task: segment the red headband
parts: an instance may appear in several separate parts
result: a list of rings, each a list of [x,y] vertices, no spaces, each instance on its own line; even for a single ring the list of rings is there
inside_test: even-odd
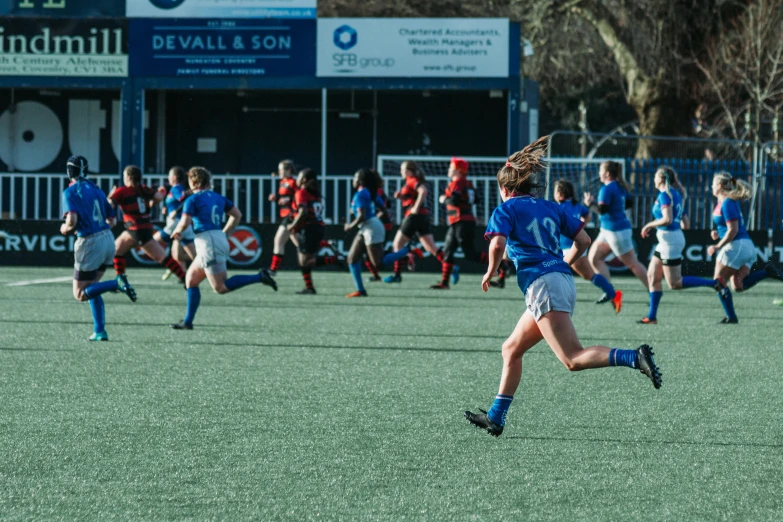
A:
[[[464,174],[467,174],[469,165],[467,161],[461,158],[456,157],[452,157],[451,162],[451,166],[456,170]]]
[[[515,168],[510,162],[506,162],[505,165],[505,167],[510,167],[515,169]]]

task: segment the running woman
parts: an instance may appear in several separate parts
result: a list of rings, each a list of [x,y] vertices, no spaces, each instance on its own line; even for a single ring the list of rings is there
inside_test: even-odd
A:
[[[454,257],[457,250],[461,245],[466,260],[484,264],[488,262],[488,254],[476,250],[474,239],[476,226],[476,219],[474,214],[473,207],[476,202],[476,193],[472,182],[467,179],[469,165],[467,161],[461,158],[453,157],[450,163],[448,174],[451,181],[447,187],[444,194],[440,196],[439,202],[446,205],[449,226],[444,243],[443,250],[438,252],[438,259],[442,264],[442,278],[441,282],[429,288],[434,289],[449,289],[449,278],[454,275],[454,284],[459,281],[459,267],[454,265]]]
[[[121,208],[126,229],[115,240],[116,253],[114,259],[115,272],[120,275],[125,273],[127,263],[125,255],[130,249],[138,246],[151,258],[171,271],[185,284],[185,273],[181,264],[165,252],[162,246],[154,238],[154,230],[150,213],[151,207],[164,199],[166,190],[162,187],[157,191],[141,183],[142,172],[137,166],[131,165],[125,168],[123,174],[124,186],[113,188],[108,197],[110,203]]]
[[[610,298],[616,313],[620,312],[622,308],[622,292],[616,290],[610,282],[602,275],[594,271],[585,255],[582,255],[571,264],[572,269],[581,277],[590,282],[600,289]],[[568,180],[560,179],[555,183],[554,190],[555,199],[566,214],[585,223],[589,221],[591,212],[589,208],[579,203],[576,198],[573,185]],[[565,253],[573,246],[573,240],[561,234],[560,239],[561,250]]]
[[[294,173],[294,164],[292,160],[284,159],[278,165],[278,169],[277,174],[280,178],[277,192],[269,195],[268,200],[276,202],[280,219],[278,228],[274,238],[274,247],[271,265],[269,270],[273,276],[281,267],[284,256],[286,244],[290,238],[296,246],[296,239],[291,234],[288,227],[293,218],[292,206],[297,188]]]
[[[396,192],[394,197],[401,200],[404,213],[404,218],[394,240],[394,253],[386,255],[383,260],[384,264],[389,265],[394,264],[394,274],[385,278],[384,283],[400,283],[402,279],[401,273],[403,269],[406,257],[412,249],[409,245],[413,237],[417,235],[424,248],[434,256],[439,255],[431,230],[430,214],[427,204],[428,190],[424,173],[414,161],[403,161],[400,170],[404,183],[402,189]]]
[[[351,212],[354,217],[352,221],[347,222],[343,227],[346,232],[358,228],[357,233],[353,240],[348,256],[348,265],[357,290],[345,296],[348,298],[366,297],[367,293],[362,282],[362,271],[361,264],[362,256],[366,253],[368,257],[368,262],[377,267],[382,260],[385,235],[385,231],[382,222],[376,215],[375,199],[377,198],[377,179],[374,173],[368,169],[360,169],[354,175],[353,186],[357,191],[354,195],[351,206]]]
[[[89,301],[94,321],[94,331],[89,341],[108,341],[108,335],[105,329],[105,308],[101,295],[107,292],[122,291],[135,303],[137,295],[124,274],[120,274],[115,279],[99,282],[107,267],[111,267],[115,248],[110,228],[116,223],[116,215],[102,190],[86,178],[88,163],[83,156],[72,156],[67,160],[66,171],[71,183],[63,193],[62,204],[65,220],[59,229],[63,236],[75,232],[78,238],[74,247],[75,262],[74,267],[73,296],[79,301]]]
[[[599,172],[600,181],[604,184],[599,191],[597,208],[600,215],[600,233],[589,250],[588,259],[594,271],[600,274],[609,282],[610,276],[605,260],[612,252],[647,288],[647,270],[638,260],[633,246],[631,224],[625,212],[627,206],[630,202],[630,189],[622,176],[620,164],[612,161],[606,161],[601,164]],[[614,298],[607,292],[596,303],[614,302]],[[588,194],[585,201],[592,203]]]
[[[319,187],[318,177],[314,169],[306,168],[299,172],[297,179],[297,185],[298,189],[295,195],[293,209],[295,216],[292,222],[288,226],[288,230],[296,235],[296,242],[298,246],[298,259],[305,284],[305,288],[296,293],[302,295],[313,295],[317,293],[312,281],[312,267],[329,265],[337,261],[334,256],[318,256],[324,236],[325,226],[323,219],[323,202]]]
[[[575,287],[569,266],[579,258],[591,242],[582,221],[569,215],[556,203],[536,198],[530,194],[540,186],[537,181],[538,175],[545,169],[543,158],[546,152],[548,136],[544,136],[510,157],[497,176],[502,202],[493,212],[484,237],[491,239],[489,268],[482,280],[482,290],[486,292],[506,248],[517,267],[517,280],[526,300],[527,309],[502,347],[503,367],[498,395],[489,411],[464,412],[469,422],[496,437],[502,435],[508,410],[521,378],[523,354],[544,339],[567,369],[572,371],[613,366],[627,366],[639,370],[651,379],[655,388],[661,387],[661,374],[654,362],[652,348],[646,344],[627,350],[598,346],[583,347],[571,321],[576,299]],[[561,233],[576,242],[563,259],[559,243]]]
[[[170,169],[168,173],[169,190],[164,200],[163,210],[166,216],[166,225],[164,229],[156,232],[153,238],[163,246],[170,246],[172,257],[186,269],[188,265],[196,256],[195,247],[193,243],[195,235],[191,227],[184,232],[181,240],[172,240],[171,235],[180,220],[180,214],[184,201],[189,194],[187,184],[187,175],[183,167],[175,166]],[[168,268],[162,279],[166,279],[172,274]]]
[[[719,242],[708,247],[707,252],[710,257],[717,253],[714,277],[721,284],[718,294],[727,316],[719,322],[723,324],[735,324],[739,321],[734,310],[732,296],[726,283],[730,277],[734,291],[741,292],[746,291],[762,280],[768,277],[783,281],[783,273],[771,259],[764,269],[750,273],[750,269],[757,259],[757,251],[745,227],[740,202],[751,198],[752,192],[749,184],[737,179],[726,172],[719,172],[714,175],[712,183],[712,193],[719,200],[713,212],[713,221],[717,230],[712,230],[711,237]]]
[[[390,200],[383,187],[383,177],[375,170],[370,171],[375,175],[376,179],[377,193],[375,200],[376,215],[380,220],[384,228],[384,247],[390,233],[393,228],[393,223],[390,212]],[[365,264],[366,268],[371,272],[372,276],[368,278],[368,282],[378,282],[382,281],[378,271],[378,266],[368,259]]]
[[[199,285],[206,277],[215,293],[225,294],[254,283],[260,283],[270,287],[277,292],[277,285],[266,269],[261,268],[257,274],[227,277],[227,262],[230,250],[227,238],[240,222],[242,214],[230,200],[211,190],[211,174],[206,168],[195,166],[188,171],[188,179],[192,194],[185,201],[182,211],[182,216],[171,236],[178,240],[192,224],[195,234],[195,244],[197,255],[187,272],[186,286],[187,290],[187,307],[185,316],[182,322],[170,325],[175,330],[192,330],[194,321],[201,299]],[[222,222],[227,214],[228,218],[224,227]]]
[[[644,225],[640,235],[644,238],[649,236],[652,230],[656,230],[657,245],[648,267],[649,293],[650,291],[648,315],[640,320],[640,324],[657,324],[657,311],[662,295],[662,279],[665,278],[669,288],[674,290],[703,286],[716,286],[717,281],[691,276],[681,277],[682,253],[685,247],[685,239],[682,229],[684,202],[686,195],[685,189],[678,180],[676,172],[670,166],[662,166],[655,172],[654,185],[659,192],[652,210],[654,220]]]

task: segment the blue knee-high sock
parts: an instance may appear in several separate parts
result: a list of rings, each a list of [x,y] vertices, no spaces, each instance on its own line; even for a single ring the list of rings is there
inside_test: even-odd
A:
[[[185,317],[183,322],[188,325],[192,325],[198,308],[199,306],[201,297],[200,290],[197,286],[193,288],[187,288],[187,309]]]
[[[662,296],[662,291],[655,291],[651,292],[650,291],[649,308],[648,319],[653,320],[657,320],[657,310],[659,306]]]
[[[768,273],[764,270],[760,270],[755,272],[748,275],[743,281],[743,287],[745,291],[756,285],[760,281],[768,277]]]
[[[736,316],[733,303],[732,293],[728,287],[724,287],[718,294],[719,299],[723,307],[727,317],[730,319],[736,319]]]
[[[630,349],[616,349],[612,348],[610,352],[609,357],[609,366],[624,366],[636,369],[638,368],[638,356],[636,350]]]
[[[703,278],[694,276],[683,276],[682,279],[682,289],[697,287],[715,287],[716,281],[712,279]]]
[[[357,290],[362,293],[366,293],[365,287],[364,287],[362,279],[362,272],[361,263],[362,262],[358,261],[349,265],[350,272]]]
[[[103,299],[100,295],[91,298],[89,302],[91,307],[94,323],[94,332],[97,333],[105,332],[105,311]]]
[[[590,282],[599,288],[611,298],[614,298],[616,294],[615,290],[613,286],[603,275],[599,274],[595,274]]]
[[[115,291],[119,289],[118,283],[115,279],[95,283],[87,287],[84,292],[87,297],[91,299],[99,296],[104,293],[111,291]]]
[[[382,262],[385,265],[390,265],[408,255],[410,251],[410,246],[405,246],[400,250],[396,252],[390,253],[383,257]]]
[[[256,274],[248,275],[237,275],[233,276],[225,281],[225,286],[231,291],[241,288],[250,284],[260,283],[262,278],[261,272]]]
[[[514,397],[509,395],[498,394],[495,399],[491,407],[487,413],[487,417],[495,423],[501,426],[505,425],[506,418],[508,410]]]

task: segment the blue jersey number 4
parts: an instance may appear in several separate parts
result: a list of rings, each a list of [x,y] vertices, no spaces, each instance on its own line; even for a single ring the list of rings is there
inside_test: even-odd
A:
[[[97,200],[94,201],[94,206],[92,215],[92,219],[97,223],[100,223],[104,221],[104,219],[100,204],[101,203]]]

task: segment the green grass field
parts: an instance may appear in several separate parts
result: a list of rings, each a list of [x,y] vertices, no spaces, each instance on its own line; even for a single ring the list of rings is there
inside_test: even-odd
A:
[[[637,280],[615,279],[626,296],[623,314],[592,304],[599,291],[584,281],[577,281],[578,305],[574,321],[584,343],[624,347],[652,343],[665,385],[657,392],[645,376],[623,367],[569,374],[543,342],[524,357],[524,374],[503,435],[498,440],[466,424],[462,411],[489,406],[497,390],[501,362],[499,348],[524,308],[517,285],[481,294],[478,276],[467,276],[449,292],[428,291],[437,274],[406,275],[403,285],[367,285],[373,296],[365,300],[345,300],[352,283],[347,273],[313,273],[319,296],[296,296],[302,279],[294,272],[279,274],[280,292],[256,285],[222,297],[206,288],[194,331],[171,331],[168,325],[183,318],[185,297],[181,286],[159,280],[163,270],[130,269],[129,276],[140,296],[134,305],[123,295],[105,295],[109,343],[86,343],[92,327],[89,305],[73,300],[70,281],[7,287],[13,281],[68,277],[72,270],[21,268],[0,269],[0,520],[132,520],[215,519],[228,520],[778,520],[783,519],[783,377],[783,309],[770,303],[783,294],[782,284],[768,281],[735,299],[740,325],[716,325],[723,313],[713,290],[665,291],[657,327],[634,324],[646,313],[647,295]]]

